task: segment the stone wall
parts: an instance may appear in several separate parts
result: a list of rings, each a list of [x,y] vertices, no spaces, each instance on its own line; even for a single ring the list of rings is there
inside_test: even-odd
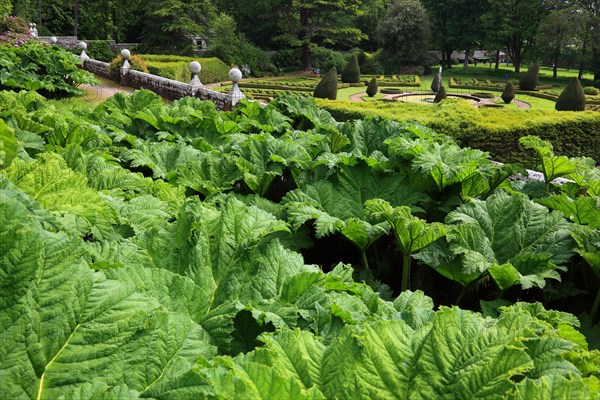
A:
[[[111,78],[109,66],[111,64],[104,62],[88,58],[83,60],[83,69],[106,78]]]
[[[212,101],[217,109],[225,111],[230,111],[233,107],[233,103],[231,97],[226,93],[218,92],[214,91],[204,88],[198,88],[193,95],[201,100],[205,100]]]
[[[133,70],[129,70],[121,76],[121,85],[138,89],[142,88],[150,90],[165,98],[171,99],[173,100],[192,95],[192,90],[190,85],[185,83],[142,72]]]
[[[74,50],[78,48],[78,45],[79,41],[76,36],[56,36],[57,42],[55,43],[59,46],[70,50]],[[51,37],[49,36],[39,36],[39,39],[46,42],[50,42]]]
[[[238,83],[242,77],[241,71],[233,67],[229,72],[229,78],[233,81],[233,86],[229,93],[218,92],[205,88],[199,80],[197,75],[201,70],[201,65],[195,61],[189,64],[193,78],[189,84],[143,72],[132,70],[128,60],[130,56],[130,50],[124,49],[120,53],[125,59],[118,78],[121,85],[138,89],[147,89],[152,91],[164,98],[174,100],[189,96],[194,96],[202,100],[212,101],[217,109],[224,110],[231,110],[239,101],[245,97],[238,87]],[[87,45],[84,41],[77,45],[82,51],[80,58],[82,62],[81,68],[98,75],[113,79],[110,73],[109,63],[91,59],[85,52]]]

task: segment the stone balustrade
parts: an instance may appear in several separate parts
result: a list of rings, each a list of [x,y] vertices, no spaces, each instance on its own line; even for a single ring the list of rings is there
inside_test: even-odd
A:
[[[89,58],[83,61],[83,68],[88,71],[100,76],[111,79],[112,77],[110,73],[110,65],[109,63],[96,60]]]
[[[192,79],[189,84],[143,72],[132,70],[129,61],[131,54],[128,49],[121,49],[121,55],[124,59],[120,71],[119,82],[124,86],[140,89],[144,88],[152,91],[164,98],[174,100],[189,96],[195,96],[202,100],[212,101],[217,109],[224,110],[231,110],[245,96],[239,88],[238,83],[242,76],[241,70],[233,67],[229,72],[229,78],[233,81],[233,86],[229,93],[218,92],[205,88],[197,77],[201,69],[201,65],[196,61],[191,62],[189,67],[192,74]],[[91,59],[85,52],[87,45],[84,41],[77,44],[81,52],[82,68],[98,75],[109,78],[116,78],[110,74],[109,63]]]

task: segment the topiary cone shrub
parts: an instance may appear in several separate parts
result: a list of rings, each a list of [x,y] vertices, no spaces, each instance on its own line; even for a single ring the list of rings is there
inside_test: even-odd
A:
[[[336,67],[332,67],[316,86],[312,97],[319,98],[324,98],[332,100],[336,100],[337,96],[337,71]]]
[[[438,103],[447,98],[447,95],[445,87],[442,85],[441,85],[438,90],[433,102],[436,103]]]
[[[431,90],[435,93],[437,93],[440,86],[440,81],[439,74],[436,74],[432,82],[431,86]]]
[[[521,78],[519,84],[519,88],[522,90],[535,90],[538,84],[539,76],[539,64],[534,64]]]
[[[501,96],[502,100],[507,104],[511,103],[515,96],[514,86],[510,80],[506,85],[504,90]]]
[[[360,69],[358,61],[356,55],[353,55],[345,67],[343,71],[341,76],[342,82],[347,83],[360,83]]]
[[[560,95],[556,103],[555,108],[558,111],[585,111],[585,95],[582,87],[578,78],[572,78],[567,86]]]
[[[378,87],[377,80],[374,76],[369,83],[367,87],[367,88],[366,92],[369,97],[373,97],[378,91]]]

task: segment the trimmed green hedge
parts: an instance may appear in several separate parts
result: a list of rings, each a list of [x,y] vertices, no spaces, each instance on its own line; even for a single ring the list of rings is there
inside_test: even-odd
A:
[[[228,80],[228,73],[230,68],[218,58],[198,58],[178,56],[162,55],[141,55],[147,63],[149,72],[152,74],[179,81],[189,83],[191,79],[191,73],[189,69],[189,63],[192,61],[198,61],[202,68],[199,77],[200,81],[204,84],[226,81]]]
[[[536,167],[537,160],[533,154],[524,150],[517,140],[522,136],[535,135],[552,142],[556,154],[572,157],[583,156],[591,157],[600,163],[600,113],[591,111],[581,112],[564,112],[533,110],[477,109],[467,102],[457,99],[450,99],[435,105],[428,106],[395,102],[387,102],[374,104],[370,102],[361,103],[357,102],[329,101],[318,99],[316,104],[330,112],[339,121],[372,117],[380,117],[402,121],[415,121],[431,128],[438,132],[454,137],[461,146],[473,147],[489,152],[495,160],[505,162],[516,162],[532,168]]]

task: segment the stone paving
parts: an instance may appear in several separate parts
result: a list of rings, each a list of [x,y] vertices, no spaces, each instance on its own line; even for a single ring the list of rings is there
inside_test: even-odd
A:
[[[476,108],[481,106],[490,105],[495,105],[493,99],[485,99],[481,98],[478,102],[473,104]],[[367,94],[363,92],[350,96],[350,101],[357,102],[364,102],[363,98]],[[400,97],[404,95],[411,94],[409,91],[405,93],[397,94],[389,94],[384,96],[383,99],[388,100],[396,100]],[[531,108],[531,104],[517,100],[511,101],[516,104],[518,109],[527,109]]]

